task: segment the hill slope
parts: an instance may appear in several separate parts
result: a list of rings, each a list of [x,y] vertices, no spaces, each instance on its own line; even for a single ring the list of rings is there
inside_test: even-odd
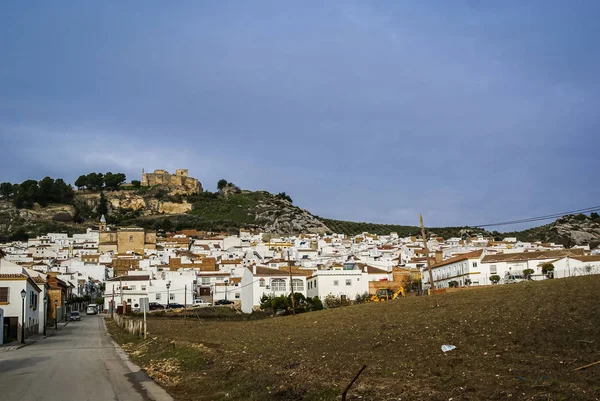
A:
[[[389,302],[365,304],[258,321],[235,322],[169,318],[153,318],[147,323],[153,339],[147,343],[130,336],[116,335],[134,359],[179,400],[338,400],[342,390],[364,363],[367,368],[349,393],[351,400],[449,400],[498,400],[503,399],[540,400],[597,400],[600,396],[600,366],[574,372],[577,367],[600,360],[600,316],[598,312],[600,275],[470,289],[436,296],[439,308],[432,297],[409,297]],[[445,354],[440,350],[443,344],[456,345],[456,349]]]
[[[365,232],[382,235],[396,232],[401,236],[420,235],[420,227],[410,226],[343,221],[313,216],[310,212],[295,206],[285,194],[274,195],[264,191],[244,191],[232,185],[216,193],[205,192],[194,194],[188,194],[162,187],[125,188],[121,190],[104,192],[108,223],[116,225],[135,225],[153,229],[174,230],[193,228],[202,230],[236,232],[241,228],[256,228],[265,232],[287,234],[307,232],[355,235]],[[87,226],[96,224],[100,216],[102,199],[99,192],[76,191],[70,204],[41,206],[34,204],[32,209],[16,208],[13,203],[0,199],[0,240],[21,239],[54,231],[73,233],[84,232]],[[442,227],[428,228],[428,234],[446,238],[480,234],[501,239],[508,236],[514,236],[523,241],[538,241],[559,243],[569,246],[589,243],[593,246],[600,244],[600,220],[597,215],[593,218],[584,215],[564,216],[554,223],[518,232],[503,233],[489,232],[479,228],[465,227]]]

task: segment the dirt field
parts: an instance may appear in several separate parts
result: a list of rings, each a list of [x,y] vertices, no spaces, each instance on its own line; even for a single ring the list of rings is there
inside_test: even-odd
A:
[[[113,325],[109,325],[115,336],[136,362],[142,366],[178,400],[340,400],[343,389],[363,364],[368,366],[348,394],[348,400],[600,400],[600,364],[577,372],[577,367],[600,360],[600,275],[499,286],[487,289],[464,291],[436,296],[438,307],[432,297],[411,297],[379,304],[368,304],[255,321],[204,321],[158,318],[149,321],[149,340],[144,342],[122,333]],[[442,344],[456,345],[456,349],[443,354]]]

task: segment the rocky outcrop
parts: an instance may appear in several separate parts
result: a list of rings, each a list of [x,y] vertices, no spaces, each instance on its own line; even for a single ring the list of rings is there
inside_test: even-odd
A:
[[[590,244],[593,246],[600,244],[600,217],[592,218],[581,213],[580,215],[573,215],[565,216],[550,225],[547,236],[548,239],[554,239],[554,242],[561,242],[568,246],[569,244],[576,245]]]
[[[282,233],[286,234],[299,233],[323,233],[331,231],[327,226],[307,211],[297,207],[285,200],[272,197],[256,205],[254,212],[257,224],[261,226],[266,233]]]

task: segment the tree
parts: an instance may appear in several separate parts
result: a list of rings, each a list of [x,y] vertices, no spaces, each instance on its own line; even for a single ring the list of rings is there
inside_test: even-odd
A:
[[[141,187],[141,181],[137,180],[132,180],[131,183],[133,187],[137,188]]]
[[[87,176],[85,175],[80,175],[74,183],[77,188],[80,189],[87,186]]]
[[[8,199],[13,193],[13,185],[9,182],[4,182],[0,184],[0,194],[3,198]]]
[[[86,178],[87,180],[87,188],[93,191],[98,191],[102,189],[104,185],[104,177],[102,173],[89,173]]]
[[[501,279],[499,275],[493,275],[489,277],[490,281],[494,284],[497,284],[500,280]]]
[[[449,287],[454,288],[452,287],[457,287],[459,286],[459,282],[455,280],[453,280],[448,283],[449,285]]]
[[[125,174],[123,173],[118,173],[114,174],[111,172],[107,172],[104,176],[104,184],[106,189],[114,190],[118,190],[121,184],[125,182],[126,178]]]
[[[291,197],[284,192],[280,192],[275,196],[281,199],[287,200],[291,203],[293,203],[293,201]]]
[[[590,218],[595,221],[596,221],[600,220],[600,216],[597,212],[593,212],[590,214]]]
[[[230,184],[224,179],[222,179],[218,181],[217,186],[218,190],[221,190],[228,186]]]
[[[108,213],[108,203],[105,197],[103,192],[101,192],[100,195],[99,203],[97,207],[97,212],[96,212],[98,216],[105,215]]]

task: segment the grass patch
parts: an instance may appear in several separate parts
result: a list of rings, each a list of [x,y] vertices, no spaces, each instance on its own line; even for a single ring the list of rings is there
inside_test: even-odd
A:
[[[178,400],[337,400],[345,386],[364,363],[368,366],[349,394],[348,400],[387,400],[396,399],[423,400],[525,399],[536,400],[592,400],[600,398],[600,370],[598,366],[577,372],[573,369],[600,359],[600,275],[498,286],[483,289],[460,291],[437,296],[439,307],[435,307],[432,297],[409,297],[391,302],[367,304],[290,316],[251,321],[223,321],[168,319],[152,319],[148,321],[149,341],[120,339],[134,360],[142,366]],[[441,350],[442,344],[453,344],[458,348],[445,354]]]

